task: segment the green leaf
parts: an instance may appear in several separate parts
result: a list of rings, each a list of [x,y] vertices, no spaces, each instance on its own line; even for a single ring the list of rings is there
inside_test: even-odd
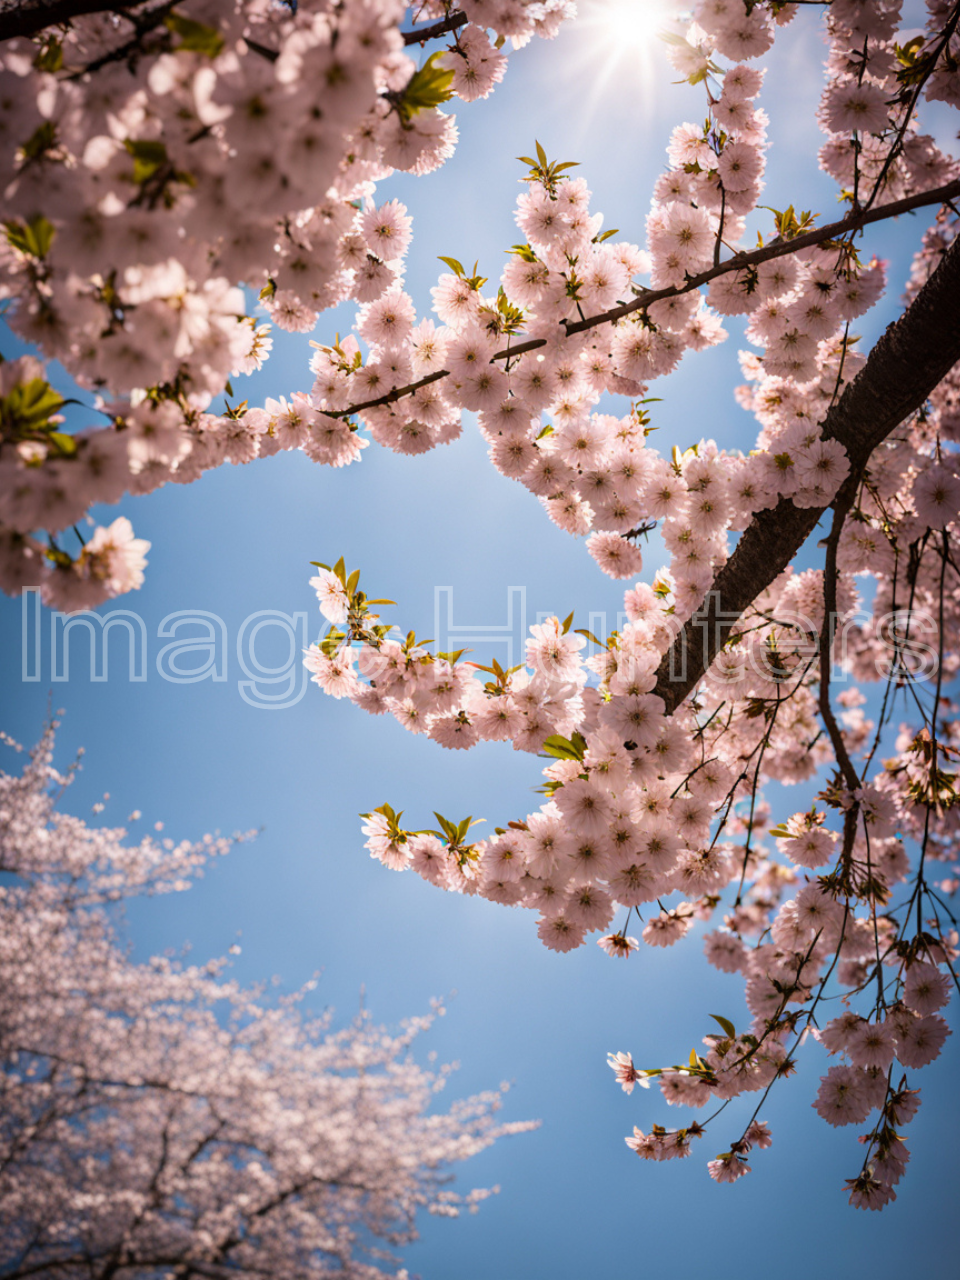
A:
[[[453,95],[452,85],[455,72],[440,67],[437,60],[444,55],[442,51],[433,54],[414,74],[397,99],[397,109],[403,122],[408,123],[412,116],[423,110],[432,109],[449,100]]]
[[[244,417],[247,411],[249,402],[245,399],[232,406],[228,406],[225,416],[234,421],[239,421]],[[230,395],[234,394],[232,388],[228,382],[227,390]]]
[[[473,823],[473,817],[469,816],[461,822],[457,828],[457,844],[462,844],[466,837]]]
[[[33,67],[40,72],[54,74],[63,68],[63,48],[61,42],[55,36],[49,36],[45,40],[40,50],[33,60]]]
[[[345,561],[343,557],[340,557],[334,566],[332,571],[339,579],[346,587],[346,578]]]
[[[519,331],[525,316],[524,310],[510,301],[501,285],[498,289],[496,306],[499,317],[498,330],[502,333],[515,333]]]
[[[360,570],[355,570],[349,577],[345,585],[348,595],[352,596],[355,594],[360,577]]]
[[[54,148],[56,144],[56,127],[53,121],[46,121],[38,127],[22,147],[22,153],[25,160],[35,160]]]
[[[895,43],[894,47],[897,59],[903,66],[908,67],[914,64],[918,54],[925,44],[923,35],[918,35],[902,46]]]
[[[161,168],[169,163],[166,147],[162,141],[145,139],[138,140],[126,139],[123,145],[134,161],[133,181],[136,185],[140,185],[155,175]]]
[[[516,158],[530,166],[530,172],[524,180],[530,182],[541,182],[551,194],[555,194],[555,190],[558,177],[564,170],[574,167],[578,167],[578,162],[572,162],[550,163],[540,142],[535,143],[537,156],[536,160],[528,156],[520,156]]]
[[[463,278],[465,273],[463,265],[455,258],[438,255],[438,260],[448,265],[458,278]]]
[[[511,245],[510,253],[519,257],[526,262],[533,263],[538,261],[538,257],[528,243]]]
[[[552,735],[546,738],[543,745],[543,752],[557,759],[571,759],[580,761],[584,759],[586,743],[580,735],[575,734],[572,740],[559,735]]]
[[[462,648],[457,650],[449,652],[438,652],[436,655],[437,658],[447,661],[450,665],[455,665],[464,654],[471,651],[465,648]]]
[[[718,1015],[710,1015],[710,1017],[719,1024],[729,1039],[736,1039],[736,1033],[734,1024],[727,1019]]]
[[[212,59],[216,58],[224,48],[225,42],[224,38],[216,28],[198,22],[173,11],[164,18],[164,24],[179,40],[175,47],[179,51],[196,52]]]
[[[567,634],[571,627],[574,616],[574,611],[572,611],[562,623],[562,633]]]
[[[3,223],[7,239],[13,248],[26,255],[42,260],[49,250],[57,230],[43,215],[35,215],[24,222],[17,220],[10,220]]]
[[[273,297],[276,292],[276,282],[271,278],[264,287],[259,291],[259,300],[267,300]]]
[[[437,819],[444,834],[450,844],[458,844],[457,827],[446,819],[440,814],[434,810],[434,814]]]
[[[581,635],[595,643],[600,647],[605,647],[601,641],[590,631],[587,629],[576,629],[575,634]]]
[[[322,653],[329,658],[333,657],[339,649],[341,644],[346,638],[346,634],[335,627],[331,627],[326,636],[319,646]]]
[[[770,829],[769,834],[772,838],[779,839],[792,838],[793,833],[788,828],[785,824],[779,824]]]
[[[770,206],[759,206],[773,213],[778,234],[784,240],[792,239],[813,227],[817,216],[810,211],[802,211],[798,218],[792,203],[785,211],[779,211]]]
[[[0,402],[0,419],[13,435],[45,428],[51,418],[63,406],[64,400],[43,378],[36,378],[14,386]]]
[[[486,283],[488,278],[478,274],[478,261],[475,261],[471,276],[467,278],[467,282],[473,290],[478,291]]]
[[[69,569],[74,563],[71,557],[65,552],[55,547],[49,546],[44,551],[45,557],[58,566],[65,569]]]
[[[49,439],[63,456],[71,457],[76,455],[78,448],[76,441],[72,435],[56,431],[49,432]]]

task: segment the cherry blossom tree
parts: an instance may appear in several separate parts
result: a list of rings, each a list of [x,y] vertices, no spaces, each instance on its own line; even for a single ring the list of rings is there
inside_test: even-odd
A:
[[[116,928],[115,905],[135,895],[185,890],[210,858],[226,854],[232,841],[208,836],[198,843],[127,839],[125,830],[90,826],[56,807],[73,774],[54,768],[51,725],[19,775],[0,773],[0,1229],[0,1274],[7,1276],[109,1277],[346,1276],[370,1278],[399,1274],[389,1248],[413,1240],[418,1209],[449,1216],[474,1208],[491,1192],[479,1190],[460,1196],[445,1187],[445,1168],[530,1125],[497,1123],[500,1093],[484,1093],[437,1112],[434,1101],[450,1070],[425,1071],[411,1058],[411,1044],[432,1022],[432,1016],[411,1019],[394,1035],[362,1015],[342,1030],[300,1009],[307,990],[268,1001],[261,990],[244,990],[226,974],[224,960],[194,965],[160,956],[135,964]]]
[[[957,720],[960,331],[960,167],[925,128],[931,112],[960,106],[960,4],[927,0],[920,30],[898,0],[700,0],[666,39],[666,55],[689,86],[691,123],[677,122],[639,244],[604,230],[586,180],[533,146],[515,216],[521,234],[497,285],[450,257],[432,295],[436,320],[419,317],[402,275],[413,224],[404,206],[375,192],[394,168],[427,175],[452,153],[457,129],[445,103],[486,97],[505,73],[506,47],[553,34],[573,9],[558,0],[426,0],[411,15],[391,0],[275,5],[265,3],[92,6],[35,0],[0,21],[5,116],[6,290],[9,324],[93,393],[109,425],[73,434],[61,430],[62,399],[30,356],[1,368],[5,586],[39,585],[57,608],[85,607],[141,584],[146,546],[123,517],[74,548],[64,534],[90,505],[293,448],[336,468],[357,462],[370,443],[412,455],[455,441],[471,413],[498,470],[538,497],[550,521],[585,543],[603,573],[627,580],[625,628],[600,638],[557,618],[533,628],[523,668],[482,667],[429,648],[385,622],[342,560],[318,565],[313,582],[330,631],[305,659],[322,690],[458,750],[492,738],[546,758],[543,805],[475,841],[470,818],[413,830],[388,803],[366,815],[369,851],[391,868],[414,871],[442,888],[537,912],[540,939],[557,952],[580,946],[591,931],[614,957],[648,946],[670,946],[708,918],[707,958],[745,981],[749,1028],[722,1017],[701,1052],[671,1068],[639,1067],[622,1051],[610,1061],[625,1090],[658,1079],[666,1102],[701,1107],[758,1091],[757,1111],[708,1168],[718,1182],[746,1174],[748,1151],[770,1143],[758,1111],[809,1033],[840,1059],[824,1078],[814,1106],[829,1124],[868,1124],[849,1199],[865,1209],[889,1203],[908,1158],[901,1131],[919,1102],[912,1075],[940,1053],[958,943],[948,900],[958,881],[933,867],[955,861]],[[819,164],[838,184],[842,217],[760,206],[769,122],[763,108],[763,54],[814,21],[829,45]],[[727,337],[723,317],[747,318],[739,403],[758,419],[755,448],[746,456],[704,440],[652,449],[651,383]],[[334,303],[357,301],[356,332],[315,345],[310,389],[258,406],[236,400],[231,379],[260,366],[271,342],[236,282],[257,293],[273,325],[308,332]],[[852,328],[886,289],[886,266],[869,253],[871,225],[927,208],[901,315],[867,354]],[[716,1116],[674,1128],[637,1129],[628,1142],[645,1159],[685,1156]],[[771,821],[762,786],[821,780],[813,806]],[[671,561],[643,577],[643,539],[657,527]],[[790,562],[820,526],[823,567],[795,573]]]

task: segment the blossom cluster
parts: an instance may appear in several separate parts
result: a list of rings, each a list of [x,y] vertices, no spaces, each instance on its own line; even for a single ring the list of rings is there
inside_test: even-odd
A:
[[[416,69],[397,30],[403,7],[384,0],[301,5],[294,16],[249,0],[227,15],[198,4],[118,46],[123,19],[85,18],[43,44],[11,43],[6,78],[26,120],[11,116],[6,257],[13,325],[87,385],[129,398],[102,402],[113,425],[69,435],[56,429],[58,404],[6,408],[0,486],[14,501],[0,533],[0,580],[7,591],[42,582],[49,604],[93,605],[122,589],[123,578],[94,576],[55,539],[92,504],[191,480],[225,461],[242,463],[292,447],[337,468],[357,460],[370,437],[399,452],[420,453],[459,435],[464,411],[477,413],[495,466],[538,494],[559,526],[582,536],[605,572],[629,577],[641,563],[630,534],[658,481],[665,480],[664,517],[674,515],[666,461],[641,475],[614,417],[593,411],[605,393],[642,397],[648,382],[725,337],[721,316],[749,316],[746,371],[765,400],[791,401],[794,433],[762,435],[758,447],[773,458],[720,460],[737,512],[705,499],[682,587],[707,579],[723,560],[721,532],[789,492],[811,505],[825,505],[844,476],[841,452],[815,430],[827,406],[858,367],[846,330],[883,292],[883,263],[860,263],[851,235],[792,250],[788,242],[813,224],[790,209],[777,215],[778,240],[753,255],[743,249],[745,218],[759,206],[767,144],[767,117],[757,102],[764,74],[750,65],[796,11],[730,0],[698,5],[693,23],[670,40],[669,57],[690,83],[707,85],[708,117],[675,128],[648,219],[645,250],[603,232],[586,184],[537,150],[516,215],[522,234],[493,296],[455,260],[432,294],[437,322],[420,319],[402,281],[412,222],[398,200],[375,203],[375,184],[397,167],[424,173],[448,155],[456,128],[441,103],[485,96],[504,73],[504,42],[553,35],[572,8],[565,2],[422,6],[417,16],[453,31],[453,44]],[[854,213],[881,200],[939,189],[958,169],[916,125],[917,92],[950,102],[956,35],[948,8],[931,5],[927,34],[898,45],[899,5],[872,2],[829,7],[830,75],[820,119],[829,136],[820,162],[843,183]],[[245,401],[217,415],[209,408],[232,374],[258,369],[270,351],[268,328],[246,315],[236,279],[257,287],[274,324],[309,331],[324,308],[352,297],[361,303],[357,335],[315,354],[313,388],[252,409]]]
[[[427,174],[452,154],[457,136],[455,117],[439,108],[450,99],[485,97],[505,73],[504,41],[519,47],[535,35],[551,37],[574,8],[567,0],[506,0],[495,7],[471,0],[459,10],[441,0],[418,5],[416,18],[454,36],[449,51],[418,61],[417,28],[400,33],[407,7],[398,0],[311,0],[289,5],[263,0],[186,0],[136,16],[121,11],[83,16],[32,38],[9,40],[0,50],[0,181],[4,220],[0,240],[0,293],[12,331],[60,362],[111,424],[73,434],[52,429],[50,404],[6,405],[0,449],[0,488],[4,501],[0,579],[5,590],[42,584],[49,603],[68,608],[93,605],[140,583],[92,574],[55,541],[43,545],[30,535],[68,530],[91,505],[151,491],[167,481],[186,483],[223,461],[247,461],[258,449],[209,408],[236,376],[258,370],[272,347],[268,328],[252,317],[240,282],[258,292],[274,325],[298,331],[313,329],[320,312],[350,298],[367,303],[398,283],[405,240],[390,240],[390,227],[363,212],[379,182],[396,169]],[[8,388],[37,381],[35,371],[7,375]]]

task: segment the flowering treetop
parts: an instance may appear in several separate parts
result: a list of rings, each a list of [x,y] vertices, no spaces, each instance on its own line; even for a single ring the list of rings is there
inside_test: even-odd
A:
[[[418,1209],[448,1216],[475,1209],[490,1191],[456,1194],[445,1187],[444,1168],[487,1147],[499,1136],[532,1127],[497,1122],[498,1091],[455,1102],[446,1114],[433,1108],[450,1068],[428,1073],[413,1062],[411,1044],[433,1017],[412,1018],[394,1035],[362,1015],[346,1028],[334,1031],[329,1017],[309,1017],[299,1008],[307,990],[270,1002],[226,977],[224,961],[186,965],[161,956],[135,965],[114,929],[106,904],[143,892],[184,890],[209,856],[226,853],[230,841],[208,837],[196,844],[126,840],[126,831],[92,826],[57,809],[57,795],[72,777],[53,768],[51,727],[18,776],[0,772],[0,1129],[0,1270],[7,1277],[116,1275],[279,1276],[310,1280],[345,1274],[368,1280],[397,1273],[384,1248],[415,1239]]]

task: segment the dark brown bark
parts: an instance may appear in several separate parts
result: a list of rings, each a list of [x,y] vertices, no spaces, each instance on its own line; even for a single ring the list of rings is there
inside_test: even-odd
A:
[[[142,7],[148,0],[113,0],[109,3],[102,0],[0,0],[0,42],[16,38],[31,37],[52,26],[68,22],[72,19],[95,13],[120,13]],[[419,44],[455,30],[467,22],[466,14],[459,10],[454,10],[446,18],[420,28],[402,33],[406,45]]]
[[[452,31],[466,24],[468,20],[466,14],[460,10],[454,10],[445,18],[428,25],[402,33],[405,45],[409,46],[430,40]]]
[[[824,420],[823,435],[841,443],[847,451],[852,471],[831,505],[849,503],[872,452],[903,422],[920,408],[933,389],[960,359],[960,237],[947,250],[937,268],[900,318],[889,326],[870,353],[865,365]],[[731,558],[718,574],[703,609],[688,622],[661,664],[655,689],[671,714],[698,682],[749,605],[787,566],[813,530],[825,508],[796,508],[789,498],[782,498],[775,508],[758,513],[741,538]]]
[[[147,0],[114,0],[110,3],[105,3],[101,0],[11,0],[4,0],[0,5],[0,42],[16,38],[33,36],[52,26],[69,22],[71,19],[95,13],[113,13],[124,14],[129,10],[135,10],[143,7]]]

